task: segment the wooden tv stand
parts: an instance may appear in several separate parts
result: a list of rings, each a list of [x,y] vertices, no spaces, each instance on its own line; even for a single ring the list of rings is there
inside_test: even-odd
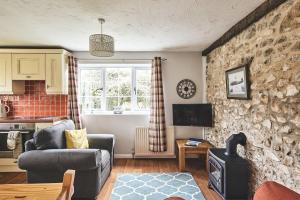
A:
[[[178,150],[179,169],[179,171],[184,171],[185,169],[185,159],[187,154],[205,155],[205,161],[206,171],[207,169],[207,155],[208,149],[214,147],[207,141],[203,142],[197,146],[196,147],[192,146],[186,146],[185,144],[187,140],[185,139],[178,139],[177,138],[176,143]]]

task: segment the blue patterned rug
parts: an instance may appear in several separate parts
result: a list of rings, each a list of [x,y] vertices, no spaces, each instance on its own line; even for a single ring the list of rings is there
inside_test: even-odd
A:
[[[190,173],[179,173],[176,172],[172,173],[129,173],[119,174],[113,188],[112,192],[110,196],[110,200],[163,200],[166,198],[173,196],[180,197],[186,200],[205,200],[204,196]]]

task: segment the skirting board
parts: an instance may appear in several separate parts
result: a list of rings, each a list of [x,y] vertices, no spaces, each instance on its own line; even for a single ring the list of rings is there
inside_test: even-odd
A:
[[[115,154],[115,158],[118,159],[118,158],[120,159],[124,158],[122,159],[128,158],[126,159],[139,158],[176,158],[176,156],[174,155],[150,155],[152,156],[146,155],[137,155],[133,156],[132,154]]]
[[[140,155],[135,155],[134,159],[135,157],[136,159],[141,158],[176,158],[176,156],[174,155],[144,155],[146,156]]]
[[[115,154],[114,157],[118,159],[119,158],[133,158],[132,154]]]

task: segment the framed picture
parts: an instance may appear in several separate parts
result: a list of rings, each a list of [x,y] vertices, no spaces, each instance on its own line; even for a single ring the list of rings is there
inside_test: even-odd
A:
[[[250,99],[250,91],[249,72],[249,68],[250,63],[246,64],[233,69],[228,70],[225,72],[226,78],[226,84],[227,98],[230,99]]]

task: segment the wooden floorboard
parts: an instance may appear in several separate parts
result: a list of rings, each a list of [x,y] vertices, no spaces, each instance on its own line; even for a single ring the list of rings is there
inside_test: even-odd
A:
[[[155,172],[178,172],[178,167],[176,159],[116,159],[111,175],[106,182],[101,191],[98,197],[98,200],[108,200],[115,181],[118,174],[121,173],[140,172],[138,173]],[[204,165],[202,161],[198,159],[189,159],[186,164],[186,170],[190,172],[193,176],[198,185],[205,196],[206,200],[220,200],[219,196],[211,190],[207,188],[207,179],[208,179],[206,171],[204,169]],[[0,184],[11,183],[9,184],[26,183],[26,173],[0,173]]]
[[[8,173],[0,173],[0,184],[14,184],[12,183],[19,184],[26,183],[26,174],[23,172],[10,172]]]

